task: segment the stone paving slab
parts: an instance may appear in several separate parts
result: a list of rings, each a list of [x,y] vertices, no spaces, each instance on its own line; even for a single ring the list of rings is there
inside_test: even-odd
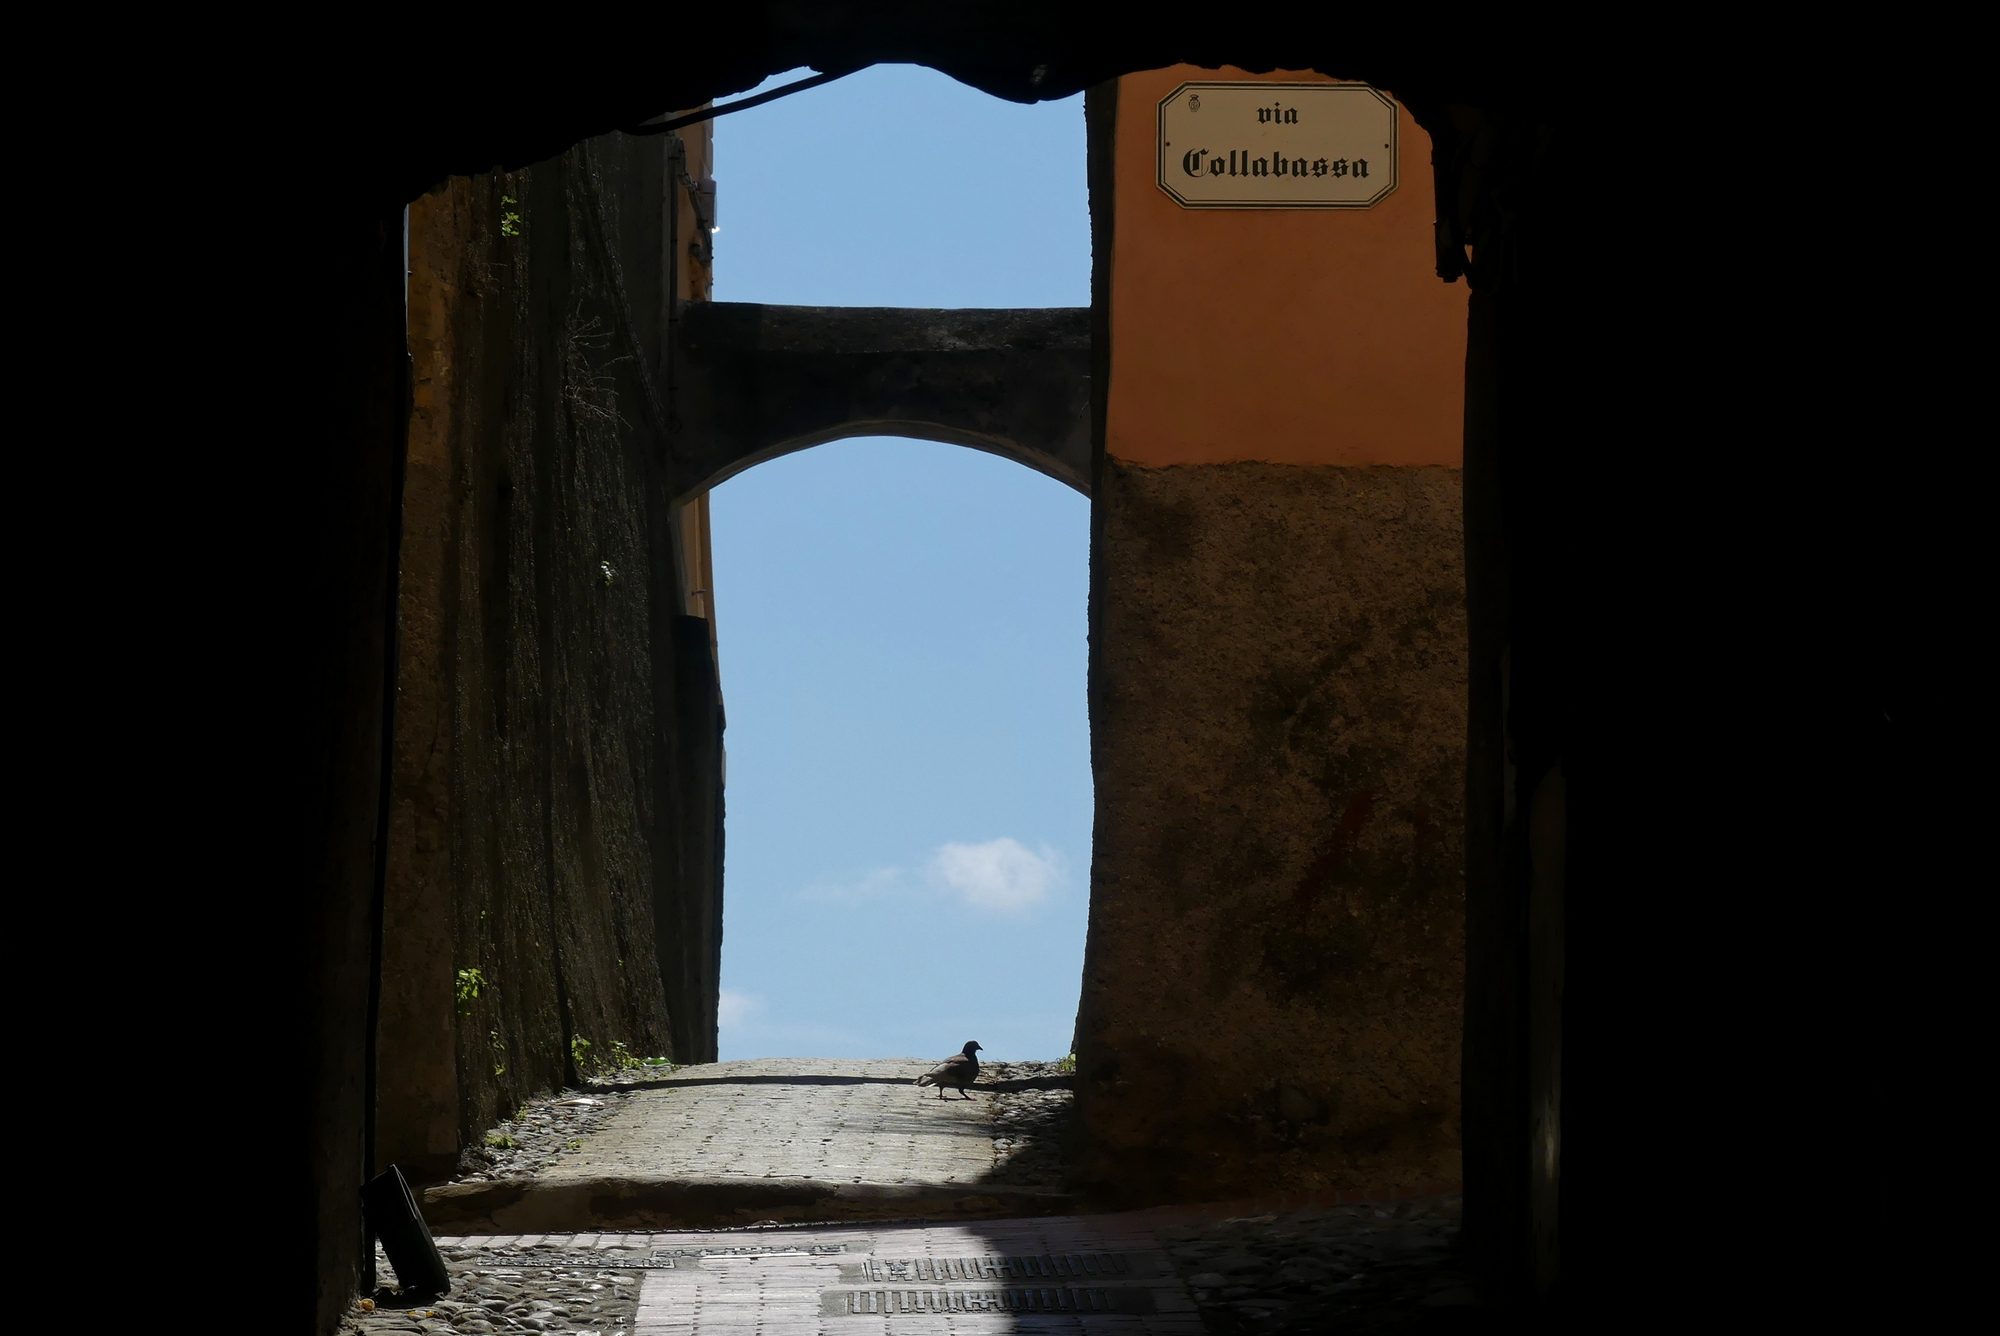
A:
[[[456,1265],[499,1257],[518,1267],[581,1265],[637,1269],[641,1277],[634,1336],[972,1336],[982,1333],[1122,1333],[1128,1336],[1201,1336],[1199,1312],[1148,1224],[1138,1217],[1051,1217],[974,1223],[711,1233],[641,1233],[555,1236],[438,1236],[439,1246]]]
[[[636,1092],[586,1140],[582,1150],[551,1167],[545,1176],[556,1180],[648,1176],[675,1178],[784,1178],[892,1184],[975,1183],[991,1169],[991,1111],[985,1097],[936,1099],[936,1091],[911,1084],[930,1063],[878,1060],[842,1062],[756,1060],[686,1067],[660,1086]]]
[[[1069,1202],[1059,1193],[995,1182],[991,1095],[941,1099],[913,1081],[933,1064],[921,1060],[761,1060],[691,1066],[622,1098],[617,1108],[582,1136],[580,1147],[528,1176],[431,1188],[424,1195],[424,1213],[436,1228],[544,1231],[568,1229],[725,1226],[759,1222],[925,1216],[945,1219],[1061,1211]]]

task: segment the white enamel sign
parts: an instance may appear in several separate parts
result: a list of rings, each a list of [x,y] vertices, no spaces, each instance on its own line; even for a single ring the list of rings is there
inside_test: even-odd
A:
[[[1158,184],[1185,208],[1260,209],[1351,209],[1372,207],[1397,187],[1398,108],[1388,96],[1362,84],[1241,82],[1184,82],[1158,104]]]

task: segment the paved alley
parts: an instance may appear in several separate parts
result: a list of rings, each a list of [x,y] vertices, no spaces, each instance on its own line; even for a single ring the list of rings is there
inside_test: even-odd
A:
[[[1080,1215],[1057,1187],[1069,1105],[1067,1077],[1051,1064],[991,1064],[969,1100],[912,1085],[924,1062],[800,1060],[709,1064],[547,1097],[509,1123],[521,1143],[482,1172],[424,1193],[424,1213],[453,1280],[450,1294],[415,1302],[398,1294],[389,1260],[377,1252],[381,1290],[348,1318],[349,1336],[831,1336],[1023,1333],[1231,1336],[1256,1332],[1459,1332],[1475,1330],[1476,1305],[1450,1254],[1457,1199],[1260,1213],[1244,1206]]]

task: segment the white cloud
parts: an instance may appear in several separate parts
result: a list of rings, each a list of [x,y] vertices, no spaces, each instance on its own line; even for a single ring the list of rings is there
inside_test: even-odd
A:
[[[1064,880],[1066,868],[1060,853],[1044,844],[1038,852],[1007,836],[980,843],[947,843],[937,847],[920,877],[900,867],[881,867],[851,881],[815,883],[797,892],[798,899],[837,904],[858,904],[909,896],[927,890],[956,898],[969,908],[990,913],[1019,914],[1043,902]]]
[[[935,852],[928,867],[932,880],[973,908],[1007,914],[1021,913],[1044,900],[1064,876],[1061,855],[1046,846],[1037,854],[1011,838],[1004,837],[981,843],[946,843]]]
[[[729,1027],[738,1027],[749,1023],[764,1010],[765,1000],[759,995],[724,988],[720,990],[718,1002],[718,1025]]]

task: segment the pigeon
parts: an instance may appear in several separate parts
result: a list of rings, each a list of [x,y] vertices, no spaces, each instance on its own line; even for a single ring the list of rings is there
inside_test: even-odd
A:
[[[939,1089],[939,1098],[943,1099],[945,1086],[954,1086],[960,1089],[962,1098],[971,1099],[965,1089],[976,1080],[980,1063],[975,1055],[982,1047],[975,1041],[968,1041],[964,1046],[962,1052],[944,1061],[916,1080],[918,1086],[936,1085]]]

